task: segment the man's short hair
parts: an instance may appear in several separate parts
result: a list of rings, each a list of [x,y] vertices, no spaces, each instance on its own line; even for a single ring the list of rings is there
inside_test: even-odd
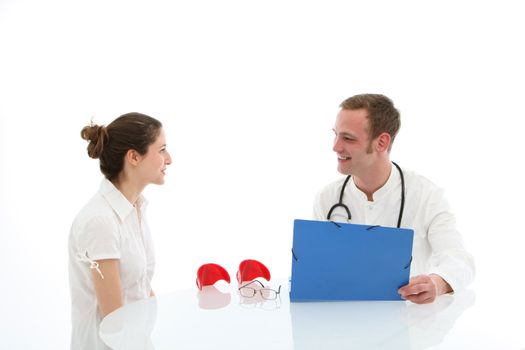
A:
[[[369,134],[370,140],[377,138],[381,133],[386,132],[391,135],[391,141],[390,148],[400,128],[400,113],[394,106],[392,100],[385,96],[380,94],[360,94],[348,98],[341,103],[340,107],[345,110],[351,110],[364,109],[368,112],[369,128]]]

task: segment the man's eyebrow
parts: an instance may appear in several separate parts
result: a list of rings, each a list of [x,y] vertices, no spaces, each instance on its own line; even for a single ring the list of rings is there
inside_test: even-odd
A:
[[[334,128],[332,129],[336,135],[340,135],[346,137],[357,138],[357,136],[349,132],[343,132],[337,133],[337,132]]]

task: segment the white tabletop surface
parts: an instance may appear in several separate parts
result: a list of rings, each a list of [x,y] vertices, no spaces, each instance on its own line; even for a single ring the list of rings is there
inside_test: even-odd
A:
[[[494,310],[483,308],[483,302],[478,301],[473,291],[441,296],[433,304],[419,305],[402,301],[369,301],[290,303],[287,285],[283,283],[280,298],[270,302],[259,298],[242,298],[238,293],[236,284],[229,285],[220,280],[215,286],[204,287],[202,291],[191,289],[158,296],[149,300],[130,304],[108,315],[101,324],[100,333],[103,340],[113,349],[300,349],[470,349],[524,349],[525,339],[516,329],[525,328],[525,321],[521,326],[514,324],[506,324],[509,320]],[[270,282],[270,286],[277,289],[278,285]]]

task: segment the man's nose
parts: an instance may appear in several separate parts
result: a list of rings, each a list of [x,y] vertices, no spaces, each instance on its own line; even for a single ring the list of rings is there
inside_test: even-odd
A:
[[[337,153],[341,153],[343,150],[342,145],[342,141],[341,143],[340,137],[336,136],[334,140],[333,149],[333,151]]]

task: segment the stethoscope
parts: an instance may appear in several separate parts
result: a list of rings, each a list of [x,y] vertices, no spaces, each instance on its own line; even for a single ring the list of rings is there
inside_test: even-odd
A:
[[[331,216],[334,209],[338,207],[342,207],[346,211],[349,222],[351,219],[351,214],[348,206],[343,203],[343,197],[346,186],[352,175],[348,175],[344,182],[340,193],[339,202],[333,205],[330,209],[327,216],[327,220],[331,220]],[[400,167],[395,162],[391,162],[395,165],[400,175],[401,181],[401,203],[400,208],[397,225],[397,228],[400,228],[401,223],[403,214],[405,201],[405,185],[404,176],[402,171]]]

